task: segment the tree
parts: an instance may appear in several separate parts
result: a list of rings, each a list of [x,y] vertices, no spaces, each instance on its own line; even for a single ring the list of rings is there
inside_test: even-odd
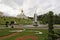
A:
[[[48,34],[48,40],[55,40],[54,34],[54,30],[52,29],[54,29],[53,24],[53,12],[51,11],[49,11],[48,18],[48,28],[49,26],[48,31],[49,31]]]

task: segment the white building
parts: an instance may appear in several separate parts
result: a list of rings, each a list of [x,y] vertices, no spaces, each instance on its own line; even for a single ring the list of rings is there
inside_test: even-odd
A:
[[[18,18],[28,19],[28,17],[24,14],[23,10],[21,10],[21,14],[17,15],[17,19]]]

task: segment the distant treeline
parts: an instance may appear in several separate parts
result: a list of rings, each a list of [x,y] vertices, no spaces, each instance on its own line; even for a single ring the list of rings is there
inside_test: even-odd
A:
[[[49,23],[48,22],[48,19],[49,13],[47,13],[43,15],[39,15],[38,17],[38,21],[40,21],[40,23],[45,24]],[[60,24],[60,15],[55,14],[54,16],[53,14],[53,24]],[[51,12],[54,14],[52,11]]]

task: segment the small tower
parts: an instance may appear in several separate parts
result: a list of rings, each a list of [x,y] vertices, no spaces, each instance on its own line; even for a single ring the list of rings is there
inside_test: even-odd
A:
[[[22,10],[21,9],[21,14],[25,15],[24,14],[24,11]]]

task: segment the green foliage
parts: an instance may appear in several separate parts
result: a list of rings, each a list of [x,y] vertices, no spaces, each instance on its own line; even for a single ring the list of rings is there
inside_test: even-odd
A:
[[[48,28],[49,26],[48,31],[49,31],[48,35],[48,39],[51,40],[55,40],[55,37],[54,33],[55,35],[53,28],[54,30],[53,23],[53,12],[51,11],[49,11],[48,18]]]
[[[11,17],[7,17],[3,16],[2,18],[0,15],[0,24],[5,24],[7,20],[8,21],[10,25],[11,21],[15,21],[17,25],[18,24],[24,24],[22,25],[27,24],[32,24],[32,20],[30,19],[24,19]]]
[[[47,13],[43,15],[39,15],[38,18],[39,21],[41,22],[39,23],[46,24],[48,23],[48,19],[49,13]],[[56,24],[60,24],[60,15],[56,15],[58,14],[54,15],[53,16],[53,23]],[[52,14],[52,11],[51,12]],[[53,12],[53,14],[54,14],[54,13]]]

